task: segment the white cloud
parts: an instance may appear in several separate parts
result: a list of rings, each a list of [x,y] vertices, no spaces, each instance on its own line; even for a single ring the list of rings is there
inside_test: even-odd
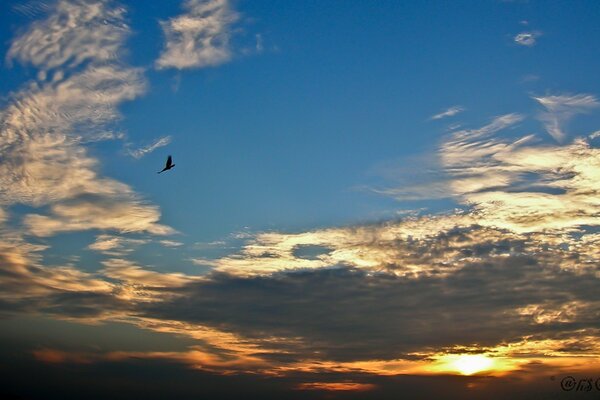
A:
[[[30,214],[25,217],[24,224],[28,227],[31,234],[38,236],[50,236],[60,232],[94,229],[115,230],[122,232],[139,232],[143,231],[158,235],[164,235],[177,233],[174,229],[158,223],[161,215],[157,207],[146,204],[134,198],[120,197],[83,198],[53,205],[49,208],[52,214],[48,216]]]
[[[530,32],[524,32],[517,34],[514,38],[514,42],[518,44],[523,46],[530,47],[534,46],[536,44],[537,38],[541,36],[541,32],[537,31],[534,31]]]
[[[142,239],[135,239],[112,235],[103,234],[98,236],[97,235],[95,242],[88,246],[89,249],[113,256],[121,256],[126,254],[132,252],[134,247],[148,242],[148,240]]]
[[[159,243],[164,246],[173,248],[175,247],[179,247],[183,245],[183,243],[177,241],[167,240],[160,240]]]
[[[596,131],[592,133],[588,136],[590,140],[591,139],[595,139],[599,137],[600,137],[600,130]]]
[[[153,142],[146,146],[141,147],[133,150],[129,149],[128,152],[131,156],[137,159],[141,158],[147,154],[152,152],[158,148],[163,147],[171,143],[171,136],[164,136],[154,140]]]
[[[101,272],[102,275],[114,279],[120,280],[123,284],[136,286],[137,285],[155,287],[176,287],[189,283],[198,279],[197,277],[187,275],[180,273],[162,273],[145,269],[135,263],[128,260],[116,258],[113,258],[102,262],[105,267]],[[133,288],[139,295],[140,291],[145,297],[149,294],[141,288]],[[155,297],[160,299],[160,295]]]
[[[600,104],[594,96],[586,94],[578,94],[576,95],[561,95],[532,97],[537,101],[548,111],[539,114],[539,118],[543,123],[548,133],[558,142],[562,142],[566,138],[566,134],[563,130],[563,125],[572,117],[577,114],[589,112],[595,108],[600,107]]]
[[[16,59],[25,63],[30,63],[44,70],[59,67],[74,67],[86,61],[107,61],[116,59],[121,48],[125,37],[129,34],[129,29],[124,20],[125,9],[120,7],[111,7],[108,1],[63,0],[58,1],[46,19],[32,23],[28,30],[12,42],[7,55],[7,59]]]
[[[218,65],[229,61],[233,55],[230,46],[231,26],[238,18],[238,14],[232,10],[228,0],[187,0],[184,5],[186,13],[170,20],[162,22],[162,26],[166,39],[165,48],[156,63],[157,68],[166,68],[173,67],[178,69],[191,68],[198,68]]]
[[[583,225],[600,225],[600,203],[597,199],[600,195],[600,163],[600,150],[591,147],[586,140],[580,139],[566,146],[545,144],[531,134],[513,138],[488,135],[502,127],[497,120],[479,130],[458,132],[450,137],[439,150],[442,167],[447,174],[449,188],[461,203],[471,206],[471,210],[480,225],[500,227],[518,232],[532,232],[546,229],[571,230]],[[592,96],[575,97],[543,98],[540,102],[559,115],[558,120],[564,119],[564,113],[573,114],[573,107],[586,109],[597,104]],[[511,118],[504,117],[504,127]]]
[[[435,120],[453,116],[461,112],[465,111],[465,109],[461,106],[453,106],[444,111],[434,115],[430,117],[430,119]]]
[[[127,185],[113,179],[101,177],[97,171],[98,161],[87,153],[85,143],[120,136],[107,130],[106,125],[120,118],[117,108],[122,102],[136,98],[146,91],[146,83],[141,69],[129,67],[116,59],[129,32],[123,17],[125,10],[108,1],[60,0],[53,4],[46,18],[31,24],[11,45],[8,58],[32,64],[40,70],[39,78],[44,81],[31,82],[12,95],[10,104],[0,112],[0,205],[27,204],[36,207],[49,205],[50,216],[34,213],[25,217],[25,225],[33,235],[44,236],[69,230],[92,229],[114,229],[122,232],[138,230],[158,234],[174,233],[172,229],[158,223],[160,213],[157,207],[146,203]],[[47,75],[53,78],[47,81]]]
[[[589,141],[597,136],[594,132],[586,139],[578,139],[567,145],[549,144],[532,134],[516,135],[501,131],[510,129],[514,131],[525,116],[515,113],[499,116],[480,128],[454,131],[443,141],[438,150],[439,164],[436,171],[434,164],[408,163],[412,167],[398,170],[401,178],[391,175],[393,180],[404,183],[378,192],[402,199],[450,197],[467,208],[469,217],[476,224],[488,227],[496,227],[515,232],[572,231],[584,226],[600,226],[600,201],[600,150],[590,145]],[[596,99],[589,95],[536,97],[548,110],[544,117],[558,126],[576,113],[591,110],[599,105]]]

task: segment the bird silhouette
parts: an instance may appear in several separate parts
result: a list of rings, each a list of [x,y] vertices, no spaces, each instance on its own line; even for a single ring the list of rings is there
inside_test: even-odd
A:
[[[165,166],[162,170],[157,172],[159,174],[172,168],[176,165],[172,163],[172,157],[173,156],[169,155],[166,162]]]

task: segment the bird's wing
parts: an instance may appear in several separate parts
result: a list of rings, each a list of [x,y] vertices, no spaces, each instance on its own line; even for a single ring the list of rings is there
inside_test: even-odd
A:
[[[171,166],[172,164],[172,157],[173,156],[169,155],[166,162],[166,166],[167,168]]]

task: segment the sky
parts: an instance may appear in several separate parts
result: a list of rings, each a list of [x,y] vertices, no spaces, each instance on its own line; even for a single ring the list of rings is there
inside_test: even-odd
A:
[[[0,3],[0,245],[0,396],[15,399],[241,398],[340,399],[416,398],[562,398],[572,392],[589,399],[600,391],[600,53],[600,5],[594,1],[391,1],[129,0],[10,0]],[[157,175],[170,154],[176,167]]]

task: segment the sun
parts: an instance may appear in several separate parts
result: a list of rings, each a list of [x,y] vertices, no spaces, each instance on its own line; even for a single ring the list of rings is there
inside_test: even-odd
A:
[[[494,363],[494,359],[490,358],[483,355],[462,355],[460,356],[456,356],[455,360],[451,361],[450,365],[459,372],[464,375],[471,375],[475,373],[488,370],[493,368]]]
[[[502,356],[492,356],[482,353],[461,353],[447,354],[436,355],[431,358],[435,361],[427,368],[428,371],[436,373],[458,373],[464,375],[471,375],[483,372],[487,374],[498,375],[516,369],[521,362],[513,359]]]

